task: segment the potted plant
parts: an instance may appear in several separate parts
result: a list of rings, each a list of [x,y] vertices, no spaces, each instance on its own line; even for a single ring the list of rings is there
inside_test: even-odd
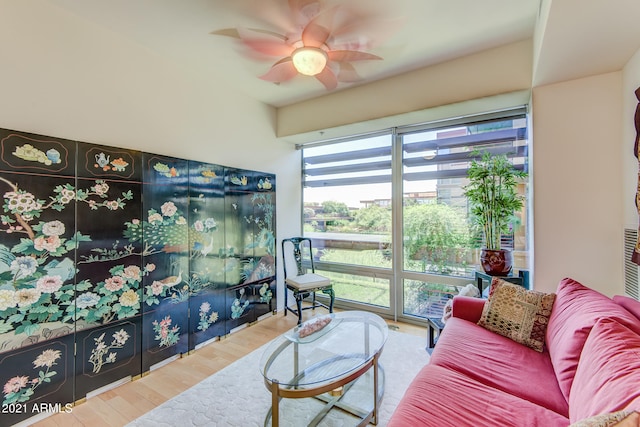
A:
[[[485,245],[481,252],[481,265],[487,274],[498,276],[504,276],[510,273],[513,263],[512,251],[501,248],[501,234],[509,232],[509,225],[514,223],[516,219],[513,213],[522,208],[524,196],[517,192],[517,186],[519,181],[527,176],[526,172],[517,170],[510,162],[506,155],[493,156],[486,151],[479,157],[479,152],[474,152],[474,158],[468,171],[469,184],[464,187],[464,193],[470,202],[472,218],[483,231]]]

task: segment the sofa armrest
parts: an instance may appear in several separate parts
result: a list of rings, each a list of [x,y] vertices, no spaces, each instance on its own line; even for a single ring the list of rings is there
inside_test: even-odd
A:
[[[484,305],[486,301],[485,299],[458,295],[453,297],[452,316],[473,322],[473,323],[477,323],[480,319]]]

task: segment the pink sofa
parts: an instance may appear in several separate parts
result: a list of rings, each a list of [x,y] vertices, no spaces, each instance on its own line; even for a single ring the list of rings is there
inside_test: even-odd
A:
[[[427,426],[439,427],[490,426],[544,427],[565,426],[598,415],[622,410],[633,411],[640,410],[640,303],[628,297],[617,296],[611,299],[571,279],[564,279],[559,284],[546,330],[544,350],[539,352],[477,325],[486,300],[459,296],[453,299],[453,317],[448,320],[434,350],[429,364],[420,371],[409,387],[390,420],[388,427]]]

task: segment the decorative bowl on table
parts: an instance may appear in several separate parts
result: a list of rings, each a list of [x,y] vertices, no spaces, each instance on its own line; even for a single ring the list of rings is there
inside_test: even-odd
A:
[[[327,314],[329,315],[318,316],[308,320],[290,330],[290,331],[284,334],[286,338],[293,342],[304,343],[311,342],[321,337],[339,325],[342,319],[335,318],[334,314]]]

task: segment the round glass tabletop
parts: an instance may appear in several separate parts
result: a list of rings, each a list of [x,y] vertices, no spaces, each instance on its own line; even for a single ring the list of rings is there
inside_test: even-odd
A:
[[[326,382],[333,382],[352,373],[362,367],[381,351],[388,336],[388,328],[386,322],[376,314],[359,311],[347,311],[313,318],[292,329],[271,342],[264,352],[259,365],[260,372],[269,383],[277,382],[281,387],[299,389],[318,386]],[[322,327],[314,331],[313,325]]]

